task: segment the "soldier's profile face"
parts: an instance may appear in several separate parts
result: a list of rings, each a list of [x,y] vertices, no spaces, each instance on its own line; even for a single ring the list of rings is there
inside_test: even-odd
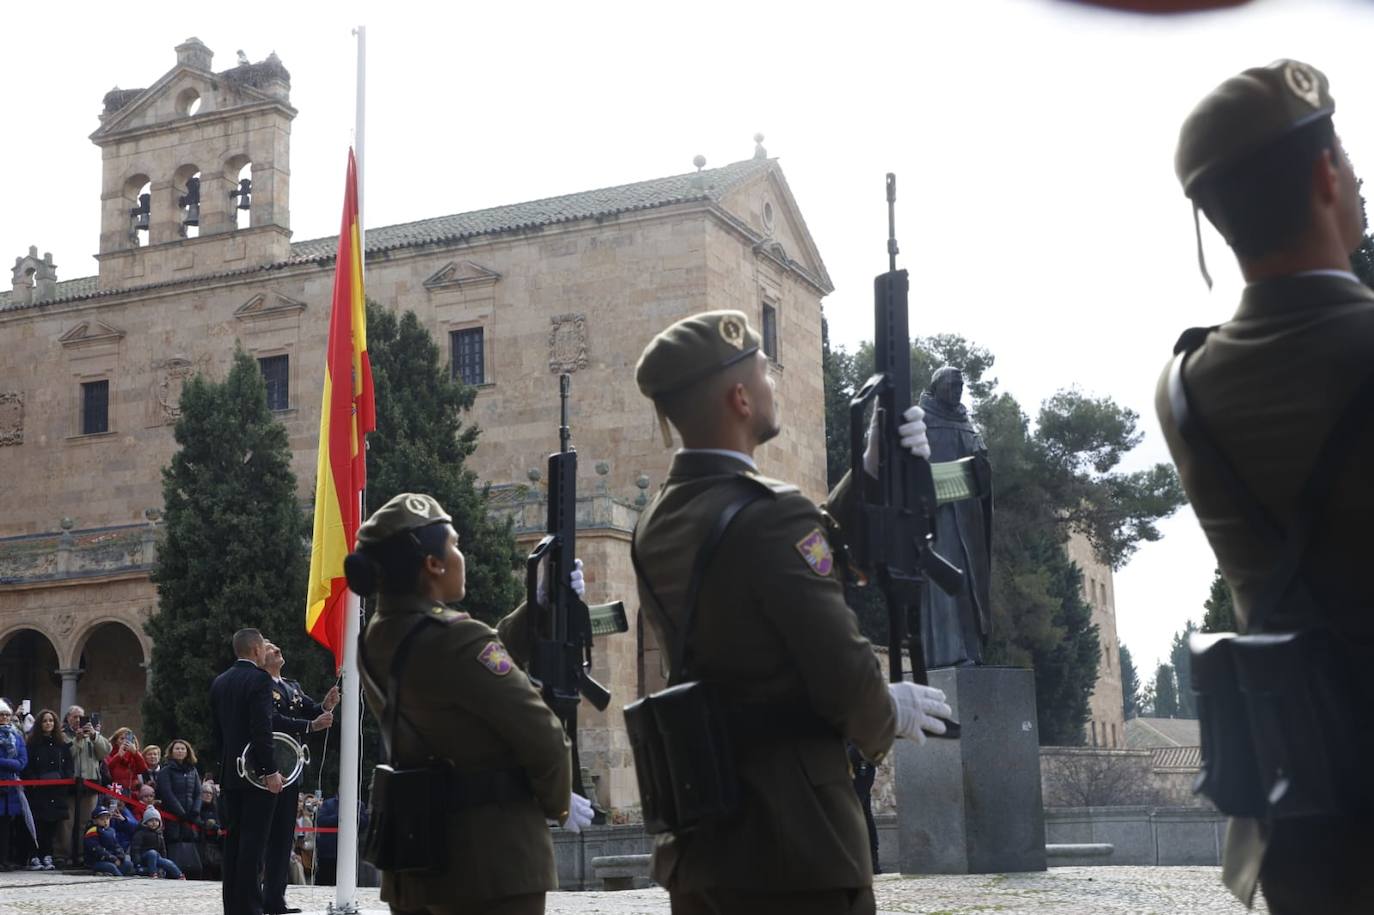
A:
[[[446,525],[447,535],[441,565],[444,571],[439,577],[441,599],[446,602],[454,602],[461,601],[465,595],[465,558],[459,547],[459,537],[451,525]]]
[[[780,410],[777,404],[775,383],[768,370],[769,360],[760,349],[756,354],[754,364],[755,369],[749,379],[749,391],[755,408],[753,416],[753,432],[758,443],[762,444],[776,437],[780,432]]]

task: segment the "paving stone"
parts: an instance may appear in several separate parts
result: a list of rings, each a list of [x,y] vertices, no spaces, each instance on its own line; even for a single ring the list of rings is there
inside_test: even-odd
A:
[[[1006,915],[1129,915],[1242,915],[1246,910],[1221,887],[1218,867],[1062,867],[1042,873],[956,876],[879,876],[874,883],[880,915],[903,913],[966,915],[993,911]],[[0,915],[213,915],[222,911],[219,883],[77,876],[44,873],[13,872],[0,874]],[[661,888],[620,892],[562,892],[549,895],[547,913],[554,915],[669,915],[668,895]],[[335,896],[332,887],[291,887],[287,901],[313,915],[323,915]],[[364,915],[387,915],[376,888],[360,888],[356,900]],[[1254,912],[1268,911],[1259,901]]]

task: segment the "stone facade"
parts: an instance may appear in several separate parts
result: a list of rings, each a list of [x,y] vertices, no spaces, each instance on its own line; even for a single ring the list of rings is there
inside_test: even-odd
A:
[[[1084,596],[1092,610],[1092,621],[1098,626],[1101,649],[1098,678],[1090,702],[1090,719],[1086,727],[1085,744],[1098,747],[1121,748],[1126,746],[1124,725],[1122,689],[1114,598],[1114,582],[1111,568],[1097,559],[1085,537],[1075,532],[1067,543],[1068,556],[1082,571]]]
[[[17,263],[13,292],[0,294],[0,473],[8,496],[0,523],[0,645],[19,632],[39,632],[51,646],[66,690],[76,697],[77,669],[87,669],[78,697],[116,723],[138,725],[137,703],[113,694],[97,676],[88,637],[102,625],[118,620],[143,665],[151,645],[141,623],[156,602],[149,579],[161,496],[160,471],[175,451],[172,431],[181,385],[196,373],[223,378],[237,343],[257,358],[287,357],[278,415],[288,430],[303,505],[312,497],[335,239],[289,240],[289,77],[276,58],[214,74],[209,50],[193,39],[177,49],[177,66],[150,88],[110,93],[94,141],[103,151],[99,276],[57,282],[50,257]],[[536,539],[543,525],[540,471],[557,443],[557,372],[573,372],[571,426],[580,461],[579,554],[587,563],[589,601],[627,600],[631,632],[598,641],[595,673],[616,695],[605,715],[583,706],[583,757],[602,803],[632,818],[637,797],[619,708],[647,685],[642,655],[654,648],[640,644],[628,540],[640,507],[662,481],[671,457],[658,435],[652,409],[632,382],[635,360],[652,335],[675,319],[710,308],[739,308],[758,324],[766,307],[777,321],[777,354],[772,368],[786,430],[757,455],[762,468],[820,498],[825,484],[820,348],[821,298],[832,288],[779,166],[758,148],[751,160],[662,179],[367,231],[367,295],[389,309],[414,311],[445,351],[466,340],[468,367],[481,362],[472,419],[483,432],[472,466],[495,489],[494,510],[513,514],[521,541]],[[251,174],[249,225],[236,215],[230,191]],[[107,422],[92,423],[89,397],[107,392]],[[189,210],[190,178],[199,178],[199,211]],[[147,230],[138,228],[141,193],[148,193]],[[52,678],[38,671],[28,689]]]

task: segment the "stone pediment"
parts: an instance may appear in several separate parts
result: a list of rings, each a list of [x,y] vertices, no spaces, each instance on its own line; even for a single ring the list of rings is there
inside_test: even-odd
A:
[[[799,208],[779,166],[774,161],[768,170],[727,192],[721,201],[722,208],[745,223],[758,239],[754,246],[755,252],[778,261],[786,267],[798,268],[814,283],[827,292],[831,291],[830,278]]]
[[[232,83],[220,76],[180,63],[151,86],[145,89],[117,111],[107,114],[101,126],[89,137],[98,144],[118,135],[186,120],[235,113],[237,109],[264,104],[286,104],[268,93],[250,86]],[[200,98],[200,107],[196,115],[187,115],[181,109],[180,98],[192,91]]]
[[[447,264],[424,281],[423,285],[430,290],[486,286],[493,285],[502,278],[500,274],[470,261],[455,261]]]
[[[307,307],[306,303],[275,292],[256,294],[234,311],[234,317],[243,321],[253,321],[299,315]]]
[[[92,320],[80,323],[60,336],[59,341],[65,349],[76,348],[93,345],[109,343],[116,343],[125,336],[125,332],[98,320]]]

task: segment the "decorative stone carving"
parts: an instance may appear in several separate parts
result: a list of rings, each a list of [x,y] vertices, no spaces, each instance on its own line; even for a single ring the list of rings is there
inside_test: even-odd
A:
[[[99,320],[92,320],[80,323],[62,335],[58,340],[63,347],[69,349],[82,347],[97,346],[104,344],[116,345],[125,334],[123,330],[115,328]]]
[[[254,322],[287,317],[296,317],[307,308],[307,303],[276,292],[256,294],[235,310],[234,316],[238,321]]]
[[[22,392],[0,392],[0,446],[19,445],[23,443],[23,427],[24,409]]]
[[[187,381],[206,368],[208,360],[203,357],[195,362],[182,356],[175,356],[154,365],[155,383],[153,398],[157,405],[157,420],[164,424],[174,424],[182,412],[179,404],[182,391]]]
[[[431,291],[452,288],[492,286],[502,277],[499,273],[470,261],[454,261],[447,264],[424,281],[423,285]]]
[[[60,613],[55,620],[55,628],[56,632],[60,638],[65,639],[70,638],[75,629],[76,623],[74,614],[70,613]]]
[[[588,365],[588,339],[585,315],[570,313],[551,317],[552,326],[549,338],[549,369],[552,374],[571,373]]]

